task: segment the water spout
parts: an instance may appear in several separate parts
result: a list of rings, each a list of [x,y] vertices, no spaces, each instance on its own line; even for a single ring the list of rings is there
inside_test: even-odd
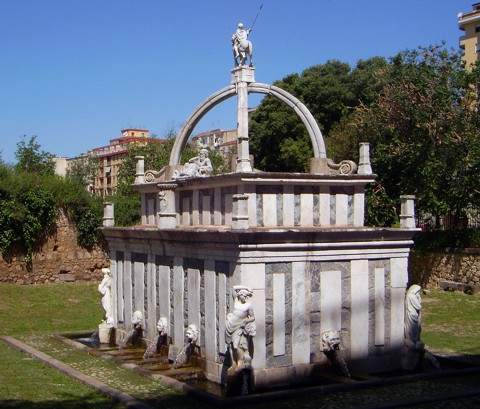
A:
[[[187,328],[185,333],[187,338],[187,342],[184,346],[180,352],[176,357],[172,366],[172,369],[176,369],[180,366],[186,364],[189,360],[193,353],[195,348],[196,342],[198,338],[198,330],[195,325],[191,324]]]
[[[338,331],[327,331],[322,334],[322,347],[324,353],[335,368],[339,369],[343,376],[350,378],[351,376],[345,359],[341,356],[340,351],[340,335]]]

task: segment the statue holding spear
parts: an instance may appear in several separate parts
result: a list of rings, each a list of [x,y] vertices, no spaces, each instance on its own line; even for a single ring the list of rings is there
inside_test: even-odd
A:
[[[232,36],[232,45],[234,56],[235,66],[240,66],[245,65],[248,56],[249,60],[249,66],[253,68],[253,47],[251,41],[247,39],[249,34],[253,29],[253,27],[258,17],[263,6],[262,4],[252,24],[250,29],[245,29],[243,24],[239,22],[236,32]]]

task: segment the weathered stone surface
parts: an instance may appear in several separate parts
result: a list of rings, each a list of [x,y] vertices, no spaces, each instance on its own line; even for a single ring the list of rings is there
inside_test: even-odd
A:
[[[77,236],[75,226],[60,212],[56,224],[55,233],[48,237],[39,252],[35,253],[32,258],[32,268],[29,272],[23,257],[13,257],[9,263],[0,257],[0,282],[17,284],[21,285],[77,281],[100,281],[103,276],[101,269],[109,266],[108,254],[98,248],[88,251],[80,247],[77,243]]]
[[[473,248],[469,249],[451,249],[439,250],[426,253],[411,252],[409,260],[409,284],[416,283],[423,287],[440,288],[440,282],[445,281],[460,283],[474,286],[479,284],[480,280],[480,248]]]

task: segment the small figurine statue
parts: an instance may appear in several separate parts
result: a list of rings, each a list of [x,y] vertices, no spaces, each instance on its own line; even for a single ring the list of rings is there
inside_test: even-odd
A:
[[[255,318],[252,305],[250,300],[253,296],[253,292],[249,287],[238,285],[233,287],[233,294],[234,302],[233,311],[227,315],[226,320],[225,340],[230,349],[232,361],[232,365],[229,370],[230,373],[238,372],[245,368],[249,368],[252,359],[250,351],[251,338],[256,335],[256,331]]]
[[[250,62],[249,66],[253,68],[253,48],[252,44],[250,40],[248,40],[248,36],[252,29],[245,30],[243,24],[239,22],[236,32],[232,36],[232,45],[234,56],[235,66],[244,66],[249,56]]]
[[[104,317],[103,322],[109,325],[113,325],[113,313],[112,315],[113,306],[111,290],[112,282],[112,277],[110,273],[110,269],[104,267],[102,270],[104,277],[98,287],[98,290],[101,295],[101,303],[104,310]]]
[[[202,177],[211,175],[213,171],[213,167],[209,158],[209,153],[207,149],[201,149],[198,157],[195,157],[189,160],[189,162],[184,165],[182,169],[175,171],[172,178],[175,179],[185,177]]]

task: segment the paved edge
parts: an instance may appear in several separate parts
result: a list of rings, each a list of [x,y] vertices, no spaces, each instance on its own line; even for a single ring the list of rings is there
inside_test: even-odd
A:
[[[35,349],[24,343],[8,336],[3,336],[2,340],[11,346],[56,369],[81,382],[98,390],[111,398],[120,402],[128,408],[141,409],[153,409],[150,405],[138,400],[131,396],[113,388],[100,381],[77,370],[68,365],[63,363],[48,355]]]

